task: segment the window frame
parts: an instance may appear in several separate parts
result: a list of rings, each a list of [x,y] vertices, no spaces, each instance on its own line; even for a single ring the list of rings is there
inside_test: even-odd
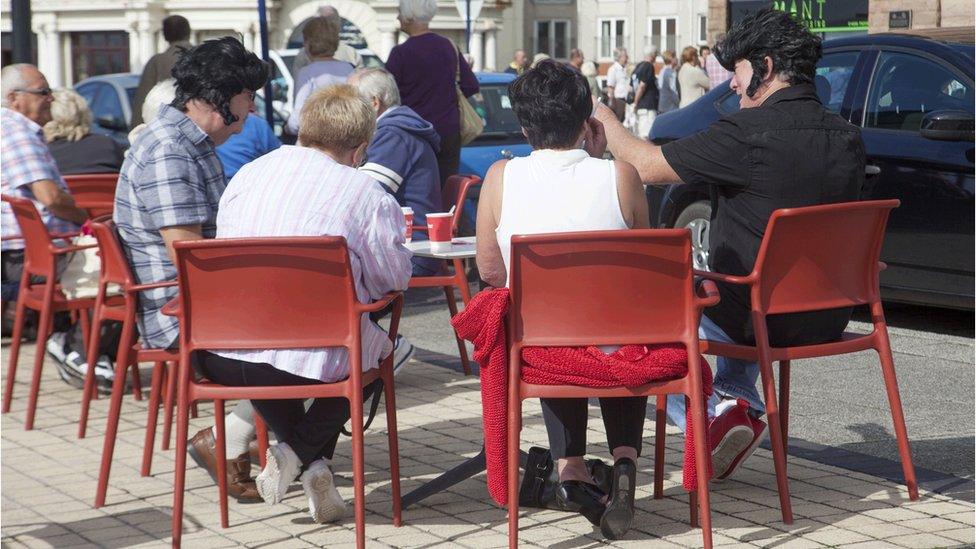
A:
[[[697,20],[698,26],[697,31],[698,37],[697,41],[699,46],[709,45],[708,42],[708,15],[699,13],[697,16]]]
[[[624,17],[602,17],[597,19],[597,29],[598,27],[597,40],[598,60],[602,62],[613,62],[613,50],[619,47],[627,48],[629,53],[631,53],[627,43],[627,19]],[[603,25],[606,21],[610,23],[610,47],[607,55],[603,55],[602,47],[604,34],[603,33]],[[623,23],[623,32],[622,36],[616,33],[617,23]],[[618,41],[620,37],[620,46],[616,45]]]
[[[659,53],[671,49],[680,55],[678,47],[679,41],[679,21],[680,19],[678,15],[655,15],[647,17],[646,39],[648,46],[657,46]],[[673,19],[675,32],[675,48],[668,48],[667,39],[667,22]],[[660,40],[657,44],[653,40],[654,35],[652,31],[655,20],[661,23],[661,31]]]
[[[538,53],[540,52],[545,53],[554,59],[563,61],[568,60],[570,51],[573,49],[572,40],[572,23],[570,19],[566,18],[548,18],[546,19],[537,19],[533,20],[533,37],[532,42],[534,47],[533,52]],[[556,40],[556,23],[565,23],[566,26],[564,36],[566,47],[565,56],[555,56]],[[547,24],[549,28],[549,36],[551,40],[548,49],[544,49],[540,48],[539,39],[539,27],[540,23]]]

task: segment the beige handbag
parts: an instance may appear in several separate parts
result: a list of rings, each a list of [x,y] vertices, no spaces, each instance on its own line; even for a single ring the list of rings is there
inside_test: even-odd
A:
[[[70,254],[64,269],[60,275],[59,280],[63,292],[68,299],[94,298],[97,294],[101,266],[97,246],[76,251]],[[74,239],[73,245],[88,245],[97,243],[95,236],[83,235]],[[121,295],[121,288],[114,284],[108,284],[107,295]]]
[[[484,121],[478,114],[463,93],[460,87],[460,71],[461,55],[459,50],[457,50],[458,56],[456,67],[456,72],[455,85],[459,110],[460,122],[460,140],[462,146],[468,144],[484,132]]]

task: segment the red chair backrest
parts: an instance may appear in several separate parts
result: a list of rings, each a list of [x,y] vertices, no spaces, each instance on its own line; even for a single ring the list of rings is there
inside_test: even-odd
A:
[[[770,218],[754,269],[758,276],[759,284],[753,297],[754,305],[766,314],[811,311],[866,304],[879,299],[878,290],[879,258],[889,212],[900,204],[898,200],[883,200],[843,203],[776,210]]]
[[[52,240],[40,214],[31,200],[10,195],[2,195],[2,201],[8,203],[12,210],[19,226],[24,245],[24,269],[31,274],[47,276],[54,272],[55,264],[54,256],[51,252]]]
[[[513,343],[520,342],[527,346],[571,346],[594,345],[669,343],[688,341],[697,333],[697,318],[694,304],[690,233],[687,229],[601,231],[512,236],[510,286],[512,300],[509,320]]]
[[[358,348],[360,343],[353,341],[360,322],[360,315],[354,311],[357,300],[346,242],[344,237],[267,237],[261,238],[195,240],[175,242],[180,303],[181,343],[187,349],[276,349],[345,346]]]
[[[112,212],[114,208],[114,201],[119,173],[104,173],[102,174],[90,174],[68,175],[62,176],[70,193],[74,198],[77,206],[88,210],[92,217]]]
[[[102,221],[93,221],[90,226],[98,244],[98,248],[101,261],[101,282],[118,284],[124,288],[135,284],[133,276],[119,239],[115,223],[111,219]]]
[[[457,235],[458,230],[463,214],[463,207],[468,193],[473,186],[480,185],[482,181],[480,177],[473,175],[454,175],[449,177],[445,183],[442,195],[444,212],[450,211],[451,207],[455,207],[455,211],[452,219],[452,234]]]

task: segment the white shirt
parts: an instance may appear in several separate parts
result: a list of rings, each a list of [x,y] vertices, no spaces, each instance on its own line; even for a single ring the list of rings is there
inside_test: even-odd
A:
[[[357,296],[361,303],[368,303],[391,291],[406,289],[411,275],[411,253],[405,247],[405,221],[397,201],[371,178],[353,168],[341,165],[316,149],[294,146],[283,146],[243,166],[229,183],[221,199],[217,219],[217,238],[268,236],[342,236],[346,237]],[[337,381],[348,377],[348,356],[345,348],[315,348],[310,349],[259,350],[239,351],[213,350],[223,357],[257,363],[265,363],[296,375],[325,382]],[[362,338],[362,363],[364,371],[377,367],[379,360],[393,351],[387,334],[364,313],[361,320]]]
[[[629,93],[627,76],[625,67],[615,61],[608,70],[606,84],[609,87],[613,87],[613,97],[620,99],[626,99]]]

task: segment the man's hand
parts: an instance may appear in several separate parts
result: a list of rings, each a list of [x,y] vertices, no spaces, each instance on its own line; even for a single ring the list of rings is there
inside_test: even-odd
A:
[[[56,217],[80,224],[87,220],[88,215],[85,210],[77,207],[73,197],[51,180],[41,180],[30,183],[30,189],[35,198],[40,202]]]
[[[591,157],[598,158],[603,158],[607,147],[607,138],[604,129],[603,124],[595,118],[591,117],[586,121],[584,138],[585,142],[584,148]]]

